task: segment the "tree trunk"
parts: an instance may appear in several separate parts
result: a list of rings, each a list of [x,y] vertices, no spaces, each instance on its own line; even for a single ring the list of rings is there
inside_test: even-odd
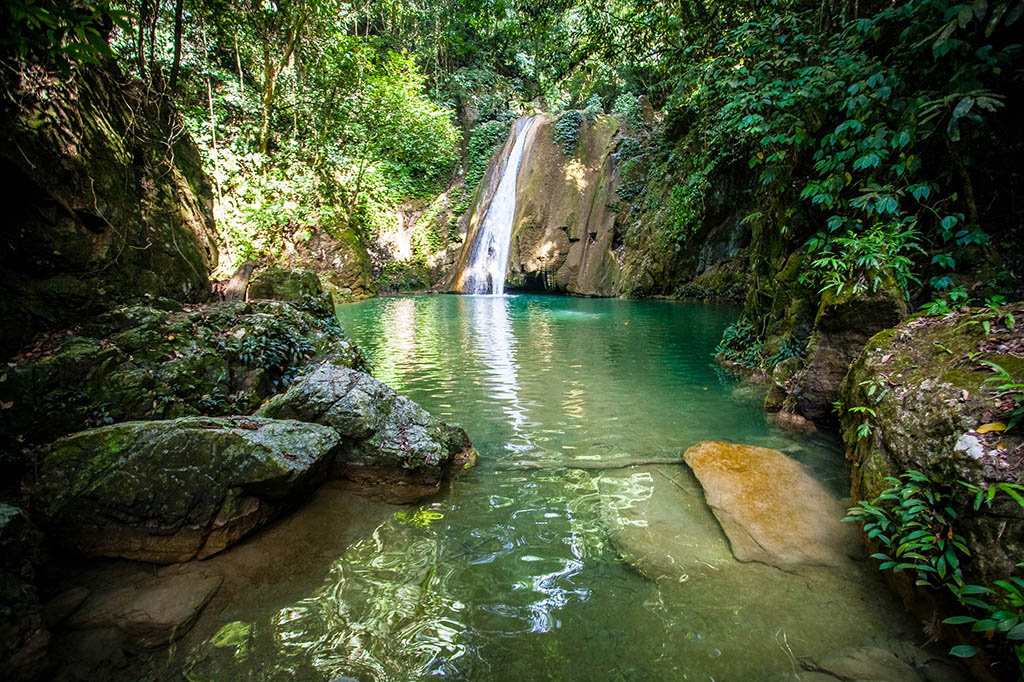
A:
[[[247,289],[249,280],[257,264],[256,260],[248,259],[238,268],[229,281],[224,290],[224,299],[229,301],[245,299]]]
[[[150,11],[150,0],[140,0],[140,6],[138,24],[138,32],[136,38],[135,52],[136,64],[140,78],[146,78],[145,40],[146,28]]]
[[[174,51],[173,62],[170,77],[170,87],[172,91],[176,89],[180,66],[182,35],[183,5],[183,0],[176,0],[175,10],[174,31]]]

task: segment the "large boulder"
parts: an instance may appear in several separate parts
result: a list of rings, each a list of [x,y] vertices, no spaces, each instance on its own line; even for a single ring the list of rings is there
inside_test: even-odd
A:
[[[149,305],[113,309],[70,333],[54,335],[43,343],[23,351],[0,375],[0,450],[15,452],[26,446],[40,444],[81,429],[125,421],[248,413],[286,386],[311,361],[329,359],[335,363],[365,368],[363,356],[341,331],[331,309],[304,309],[314,299],[292,302],[259,301],[187,306],[160,299]]]
[[[331,426],[342,438],[342,443],[332,468],[334,477],[348,480],[365,492],[394,501],[410,501],[437,492],[443,480],[474,464],[476,452],[464,431],[434,418],[423,408],[367,374],[341,366],[327,364],[321,366],[294,383],[286,393],[274,397],[256,413],[261,416],[282,419],[294,419]]]
[[[251,279],[248,286],[248,299],[267,299],[291,301],[300,301],[307,297],[317,297],[323,294],[323,288],[316,272],[306,269],[290,269],[275,267],[269,267]]]
[[[702,442],[688,449],[683,456],[704,489],[707,502],[727,535],[733,553],[739,561],[754,561],[781,567],[804,565],[845,565],[848,556],[856,554],[856,537],[849,526],[842,524],[846,509],[795,461],[779,451],[765,448],[720,442]]]
[[[63,327],[122,302],[148,295],[187,301],[203,300],[209,293],[208,271],[217,263],[212,184],[203,171],[201,156],[168,98],[158,95],[143,82],[123,77],[114,64],[80,65],[69,72],[33,60],[4,62],[0,75],[5,96],[0,108],[0,196],[5,207],[4,239],[0,243],[0,316],[8,322],[0,328],[0,355],[7,356],[42,330]]]
[[[852,492],[855,501],[875,499],[889,484],[884,478],[913,470],[922,472],[939,485],[950,488],[958,515],[957,530],[965,537],[972,556],[964,566],[965,576],[984,585],[1017,573],[1015,565],[1024,555],[1024,510],[1007,495],[999,494],[991,505],[974,509],[974,495],[959,480],[986,490],[1001,483],[1023,484],[1021,461],[1024,457],[1024,423],[1005,432],[1014,410],[1014,391],[999,388],[1005,383],[1024,383],[1024,305],[1019,302],[999,310],[962,310],[940,318],[918,317],[873,336],[851,369],[842,388],[843,417],[841,421],[847,456],[852,463]],[[1009,373],[1011,380],[1001,379],[989,362]]]
[[[89,556],[115,556],[161,563],[174,563],[209,556],[224,549],[306,495],[324,479],[340,437],[331,429],[318,425],[247,417],[213,418],[202,417],[150,422],[131,422],[85,431],[54,442],[41,456],[39,482],[31,491],[32,509],[50,537]]]
[[[41,612],[35,582],[35,567],[41,536],[29,522],[21,509],[0,502],[0,677],[7,680],[27,680],[37,678],[47,665],[47,647],[50,637]]]

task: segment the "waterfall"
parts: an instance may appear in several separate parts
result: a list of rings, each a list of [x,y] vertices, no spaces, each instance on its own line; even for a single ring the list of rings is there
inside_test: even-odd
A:
[[[518,119],[514,128],[515,140],[498,185],[473,244],[459,283],[459,291],[470,294],[503,294],[510,249],[511,236],[516,208],[517,177],[525,147],[526,137],[537,116]]]

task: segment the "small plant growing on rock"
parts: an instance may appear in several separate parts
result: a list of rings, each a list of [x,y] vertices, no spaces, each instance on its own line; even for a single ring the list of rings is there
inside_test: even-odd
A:
[[[573,110],[562,114],[557,121],[554,127],[553,136],[555,141],[560,147],[564,154],[571,156],[575,154],[575,151],[579,141],[580,128],[583,122],[583,115],[578,111]]]

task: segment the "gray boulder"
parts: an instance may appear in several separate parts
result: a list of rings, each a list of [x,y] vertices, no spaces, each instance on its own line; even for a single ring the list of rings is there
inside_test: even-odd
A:
[[[476,452],[464,431],[433,417],[423,408],[367,374],[344,367],[326,364],[295,382],[286,393],[274,397],[257,412],[259,416],[313,422],[332,427],[343,439],[332,468],[332,477],[349,480],[359,490],[390,501],[410,501],[438,492],[443,480],[472,465],[476,458]]]
[[[302,497],[323,480],[339,438],[331,429],[319,425],[245,417],[213,418],[192,417],[165,421],[125,423],[89,430],[58,440],[43,452],[39,482],[31,493],[34,513],[51,536],[89,556],[116,556],[159,563],[172,563],[207,557],[226,548]]]

